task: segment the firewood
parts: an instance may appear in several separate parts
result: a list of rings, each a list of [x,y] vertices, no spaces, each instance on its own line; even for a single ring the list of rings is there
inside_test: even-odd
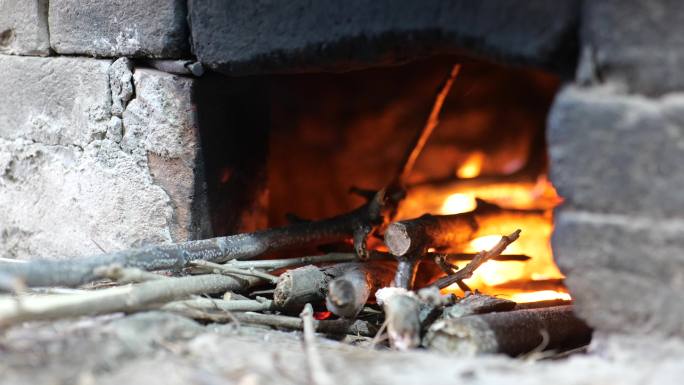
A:
[[[159,308],[160,310],[172,312],[184,315],[190,315],[191,318],[198,318],[191,315],[193,311],[206,312],[206,313],[215,312],[236,312],[259,311],[265,311],[273,309],[272,301],[268,300],[230,300],[199,297],[193,299],[174,301],[165,304]]]
[[[314,321],[313,314],[314,313],[311,304],[306,304],[300,316],[302,320],[303,334],[303,342],[309,370],[309,382],[314,385],[334,385],[335,382],[322,363],[317,347],[316,342]]]
[[[507,236],[502,236],[501,240],[491,249],[488,251],[482,251],[462,269],[455,272],[455,273],[439,279],[431,284],[441,289],[457,282],[461,285],[465,285],[462,281],[471,277],[477,268],[487,261],[502,253],[508,245],[517,240],[520,234],[521,230],[519,229]]]
[[[344,272],[341,276],[330,281],[326,298],[326,306],[329,311],[339,316],[349,318],[354,318],[361,311],[368,301],[370,295],[380,288],[388,285],[393,280],[395,264],[386,262],[370,263],[361,264]]]
[[[349,334],[367,336],[373,336],[377,331],[377,327],[366,321],[360,320],[336,319],[338,320],[314,320],[315,331],[320,333],[334,335],[340,335]],[[233,313],[235,319],[242,323],[262,325],[269,326],[280,329],[297,330],[303,330],[303,325],[302,320],[298,317],[250,312]]]
[[[570,349],[589,343],[592,331],[587,325],[573,314],[571,305],[547,308],[509,311],[466,316],[459,318],[443,319],[436,322],[428,329],[423,341],[425,347],[438,351],[455,353],[461,356],[470,356],[491,353],[502,353],[515,356],[537,349]]]
[[[456,302],[454,305],[444,308],[443,313],[443,317],[447,319],[452,318],[458,318],[475,314],[481,314],[493,312],[509,311],[515,309],[517,304],[513,301],[482,294],[471,294]]]
[[[391,261],[375,261],[373,262],[355,262],[338,264],[322,267],[318,267],[310,265],[288,271],[280,275],[274,293],[274,301],[277,306],[287,312],[300,312],[306,303],[317,305],[325,303],[329,285],[331,281],[348,273],[356,271],[361,271],[371,279],[369,284],[374,288],[383,286],[384,277],[392,278],[387,271],[393,271],[394,265]]]
[[[376,297],[383,307],[385,314],[385,321],[390,342],[390,346],[394,349],[403,351],[415,348],[420,345],[421,328],[420,313],[421,309],[419,299],[413,293],[400,288],[383,288],[376,293]]]
[[[360,257],[354,253],[335,252],[322,255],[308,256],[284,259],[254,260],[245,261],[239,260],[232,260],[225,263],[225,266],[241,269],[261,269],[270,271],[310,264],[318,264],[352,262],[362,261]],[[423,260],[430,260],[439,255],[446,261],[452,263],[460,261],[471,261],[478,253],[434,253],[428,252],[423,255]],[[501,261],[519,261],[524,262],[532,259],[528,256],[523,254],[507,254],[497,256],[492,260]],[[377,251],[370,251],[369,260],[395,260],[395,257],[389,253]]]
[[[210,274],[153,280],[137,284],[109,288],[84,292],[76,294],[60,294],[37,296],[8,296],[0,297],[0,327],[27,321],[66,318],[121,312],[137,311],[150,305],[163,303],[184,298],[191,295],[214,293],[222,293],[229,290],[243,290],[264,281],[255,277],[248,277],[240,278],[222,275]]]
[[[499,218],[503,215],[522,218],[526,217],[543,215],[545,211],[537,210],[523,210],[505,209],[477,198],[477,206],[475,210],[470,212],[450,215],[435,215],[427,214],[414,219],[395,222],[389,225],[385,234],[384,241],[392,254],[398,257],[424,254],[428,248],[434,248],[438,250],[459,246],[473,239],[477,234],[490,232],[486,229],[500,226]]]

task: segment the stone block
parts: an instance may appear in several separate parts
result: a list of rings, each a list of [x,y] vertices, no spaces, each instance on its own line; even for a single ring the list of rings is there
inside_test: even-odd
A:
[[[606,332],[651,333],[684,336],[681,320],[684,316],[684,307],[680,299],[684,284],[684,202],[684,169],[680,166],[684,161],[684,94],[669,94],[657,99],[618,93],[614,85],[590,88],[566,87],[557,97],[549,117],[548,137],[551,179],[565,202],[556,212],[552,243],[555,257],[576,303],[576,312],[598,330]]]
[[[681,4],[678,0],[654,0],[650,1],[630,0],[583,1],[581,36],[582,44],[585,51],[582,61],[593,67],[597,77],[603,81],[620,82],[629,92],[656,95],[684,89],[684,78],[681,69],[684,64],[684,12],[680,12]]]
[[[187,8],[185,0],[149,0],[142,2],[131,0],[50,0],[49,5],[50,46],[58,53],[88,55],[102,57],[115,57],[119,56],[161,58],[179,58],[189,56],[189,37],[186,19]]]
[[[548,137],[551,177],[560,194],[565,200],[565,206],[577,210],[622,214],[644,215],[652,218],[684,217],[684,170],[681,166],[684,162],[684,94],[670,94],[658,99],[623,95],[613,91],[610,86],[598,88],[567,87],[557,97],[551,111],[548,123]]]
[[[48,0],[0,0],[0,53],[22,55],[48,56],[50,47],[48,28]]]
[[[0,108],[0,137],[7,139],[21,138],[49,145],[75,145],[83,147],[89,143],[105,135],[111,114],[111,96],[108,73],[111,64],[110,60],[98,60],[74,58],[48,58],[5,56],[0,56],[0,90],[4,96]]]
[[[681,300],[681,294],[684,289],[684,256],[681,251],[684,247],[684,219],[655,219],[638,215],[603,214],[571,211],[561,209],[556,213],[553,240],[554,256],[561,270],[566,276],[566,282],[575,302],[576,312],[592,326],[601,332],[619,332],[635,334],[652,334],[684,336],[684,305]]]
[[[333,2],[317,1],[190,0],[189,5],[193,47],[200,61],[213,69],[232,74],[314,70],[331,70],[401,62],[429,54],[466,52],[491,58],[538,65],[564,72],[574,65],[577,19],[579,11],[578,2],[573,0],[553,1],[503,1],[499,0],[471,1],[354,0]]]
[[[191,101],[193,80],[151,70],[136,70],[132,78],[120,77],[117,81],[133,81],[135,93],[120,118],[112,115],[112,99],[109,74],[112,66],[111,61],[79,58],[35,58],[7,56],[0,58],[0,89],[13,96],[10,103],[0,103],[0,213],[0,255],[13,258],[46,257],[67,257],[113,251],[143,244],[185,240],[209,235],[208,220],[202,211],[206,209],[197,123]]]

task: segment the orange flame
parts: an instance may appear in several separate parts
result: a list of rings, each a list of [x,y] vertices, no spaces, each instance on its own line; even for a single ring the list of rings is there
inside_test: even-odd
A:
[[[482,226],[475,238],[459,251],[471,253],[491,249],[500,239],[502,234],[507,234],[518,228],[522,230],[520,238],[505,250],[503,254],[524,254],[532,258],[525,262],[502,261],[488,261],[477,269],[472,278],[466,281],[469,287],[487,294],[500,296],[519,302],[527,302],[551,299],[570,299],[570,295],[561,288],[556,290],[527,291],[497,288],[493,286],[512,281],[531,281],[539,279],[564,278],[554,262],[550,241],[553,226],[552,221],[551,209],[561,201],[553,186],[544,176],[533,182],[498,182],[488,183],[475,179],[466,183],[455,183],[451,186],[421,186],[411,190],[399,213],[401,218],[415,218],[426,212],[436,212],[442,214],[454,214],[472,211],[476,208],[476,197],[498,204],[503,207],[536,211],[528,215],[517,215],[504,212]],[[459,176],[478,176],[483,160],[482,153],[474,153],[459,171]],[[447,292],[461,292],[457,285],[453,285],[443,290]]]
[[[456,172],[457,176],[462,179],[467,179],[474,178],[480,175],[484,159],[484,153],[479,151],[475,151],[469,155],[461,167],[460,166]]]

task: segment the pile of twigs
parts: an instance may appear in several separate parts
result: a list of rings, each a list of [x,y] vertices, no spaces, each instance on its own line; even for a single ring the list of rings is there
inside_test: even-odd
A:
[[[0,329],[23,322],[123,312],[130,313],[154,309],[182,314],[197,320],[269,325],[276,328],[301,329],[336,335],[350,334],[374,337],[373,344],[382,345],[386,339],[391,347],[402,350],[422,345],[444,350],[520,354],[540,346],[573,346],[586,340],[590,329],[573,316],[569,307],[548,307],[541,309],[521,309],[513,302],[473,293],[464,282],[486,260],[525,260],[525,255],[500,255],[504,249],[518,238],[520,229],[503,237],[493,249],[474,254],[433,254],[428,249],[442,250],[471,240],[482,218],[503,209],[483,202],[471,213],[452,215],[427,215],[411,220],[394,222],[398,206],[406,194],[405,182],[428,138],[437,125],[440,109],[459,70],[458,64],[438,89],[430,116],[409,147],[395,175],[384,188],[376,192],[359,191],[367,198],[367,203],[348,213],[317,221],[300,221],[284,227],[211,239],[153,246],[67,261],[41,260],[22,261],[0,260],[0,289],[11,293],[0,297]],[[353,252],[284,259],[256,259],[283,250],[333,243],[353,241]],[[414,282],[417,267],[423,261],[443,269],[443,276],[415,291]],[[454,283],[470,294],[463,299],[441,294],[439,290]],[[370,235],[382,236],[389,253],[373,250],[366,245]],[[453,262],[469,260],[463,269],[458,270]],[[518,330],[515,334],[505,333],[509,327]]]

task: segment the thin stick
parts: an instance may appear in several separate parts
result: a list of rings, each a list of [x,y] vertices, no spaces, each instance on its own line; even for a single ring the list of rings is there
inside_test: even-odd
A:
[[[132,283],[137,283],[167,278],[167,277],[135,268],[126,268],[115,264],[116,265],[105,266],[95,269],[93,273],[103,278],[108,278],[121,284]]]
[[[482,251],[462,269],[455,272],[454,274],[443,277],[431,284],[441,289],[450,285],[456,282],[471,278],[476,269],[481,266],[485,262],[502,253],[508,245],[517,240],[520,234],[521,230],[519,229],[507,236],[502,236],[501,240],[491,249],[488,251]]]
[[[327,253],[329,254],[283,259],[242,261],[238,260],[233,260],[226,262],[225,266],[234,267],[240,269],[262,269],[271,271],[291,267],[310,264],[316,265],[330,263],[354,262],[362,260],[354,253]],[[474,253],[451,253],[447,254],[439,253],[447,261],[468,261],[473,259],[478,254]],[[532,258],[522,254],[507,254],[498,256],[492,259],[499,261],[526,261]],[[391,254],[385,252],[371,251],[369,260],[396,260]],[[430,259],[438,254],[433,253],[425,253],[422,259]]]
[[[201,297],[191,299],[169,302],[162,306],[160,310],[182,313],[188,309],[195,310],[199,310],[207,312],[214,311],[227,312],[264,311],[273,309],[272,301],[266,300],[225,300]]]
[[[22,296],[21,301],[21,306],[17,306],[16,297],[8,296],[0,298],[0,327],[27,321],[65,318],[112,313],[124,311],[136,311],[145,306],[155,303],[162,303],[183,298],[193,294],[221,293],[231,290],[242,290],[264,281],[258,278],[252,277],[239,278],[215,274],[155,280],[137,284],[91,291],[80,294],[48,295],[42,296]]]
[[[350,334],[355,335],[370,336],[374,335],[377,330],[368,322],[361,320],[354,321],[341,319],[335,320],[314,320],[315,331],[322,333],[335,335]],[[242,323],[264,325],[282,329],[297,330],[303,330],[303,321],[298,317],[250,312],[243,313],[235,313],[234,317]]]
[[[220,274],[224,274],[229,275],[234,274],[246,276],[251,276],[264,279],[271,283],[275,283],[279,280],[277,276],[262,272],[251,268],[248,270],[240,269],[218,264],[212,262],[200,260],[190,261],[190,265],[206,268],[214,273]]]
[[[303,325],[303,342],[309,370],[309,375],[311,383],[315,385],[332,385],[335,383],[330,375],[325,368],[321,360],[316,344],[316,339],[314,329],[313,308],[310,304],[306,304],[300,315]]]
[[[438,124],[439,122],[439,115],[445,100],[460,70],[461,66],[456,63],[452,68],[445,80],[441,84],[436,95],[431,111],[423,128],[416,136],[413,140],[409,150],[405,155],[396,174],[395,179],[392,184],[403,186],[414,167],[415,163],[426,144],[428,139]]]

